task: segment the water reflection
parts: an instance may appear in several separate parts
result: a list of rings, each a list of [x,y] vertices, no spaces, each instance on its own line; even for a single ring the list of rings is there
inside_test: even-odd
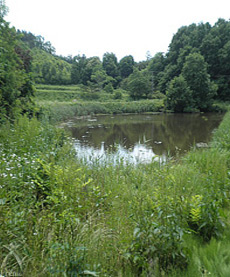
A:
[[[213,130],[217,128],[223,117],[223,114],[159,114],[155,115],[132,115],[100,116],[82,119],[77,119],[66,122],[63,126],[71,131],[72,135],[76,140],[76,149],[78,154],[89,158],[96,157],[101,160],[110,153],[110,159],[128,159],[134,162],[148,162],[152,160],[159,160],[159,156],[164,160],[168,153],[173,156],[179,153],[183,153],[188,150],[197,143],[206,143],[210,140]]]
[[[129,163],[133,164],[144,163],[148,163],[154,161],[164,162],[166,159],[166,155],[158,156],[154,153],[152,149],[143,144],[139,143],[135,144],[132,149],[128,149],[120,145],[121,144],[116,145],[116,151],[114,151],[114,146],[112,150],[113,151],[105,150],[105,144],[103,141],[101,144],[101,149],[96,149],[91,146],[83,145],[80,141],[76,141],[75,146],[77,157],[89,164],[97,162],[101,163],[106,162],[106,163],[111,162],[109,163],[116,164],[121,162],[121,161],[125,164]]]

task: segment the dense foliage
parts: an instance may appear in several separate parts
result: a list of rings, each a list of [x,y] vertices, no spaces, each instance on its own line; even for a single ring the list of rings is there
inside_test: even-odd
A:
[[[31,74],[30,75],[31,58],[29,54],[20,42],[19,38],[14,28],[10,28],[8,23],[3,18],[6,12],[6,9],[1,1],[0,6],[1,15],[0,13],[0,117],[3,118],[8,117],[13,118],[19,113],[28,111],[32,112],[33,107],[32,98],[34,91]]]
[[[45,42],[44,37],[34,35],[25,31],[21,32],[22,36],[22,40],[31,50],[31,56],[33,57],[32,68],[37,82],[47,84],[82,84],[90,88],[90,92],[101,92],[114,93],[114,89],[121,88],[130,94],[131,99],[151,98],[159,93],[167,95],[166,109],[183,112],[184,111],[210,110],[212,106],[212,100],[230,100],[230,69],[229,65],[230,41],[230,22],[220,18],[213,27],[208,23],[193,24],[181,27],[173,37],[167,53],[157,53],[154,57],[148,56],[147,60],[137,63],[132,56],[125,56],[119,61],[114,53],[105,53],[101,61],[99,57],[92,57],[88,58],[84,55],[62,57],[55,55],[55,50],[50,42]],[[182,86],[177,92],[175,85],[184,78]],[[182,87],[186,88],[183,93]],[[187,98],[191,96],[192,100]]]
[[[71,65],[60,57],[55,56],[55,49],[48,40],[46,43],[45,39],[41,36],[36,36],[29,32],[23,31],[18,30],[17,33],[20,34],[21,40],[24,46],[30,53],[32,60],[32,68],[33,74],[35,78],[36,83],[55,84],[67,84],[71,83]]]
[[[204,111],[207,107],[201,106],[204,104],[203,93],[207,96],[208,93],[210,98],[222,100],[230,100],[230,69],[229,64],[230,26],[230,22],[220,18],[213,27],[208,23],[193,24],[181,27],[174,36],[169,46],[169,51],[164,57],[157,55],[151,60],[149,67],[151,69],[155,72],[155,85],[157,89],[164,93],[166,92],[169,84],[173,79],[181,74],[185,77],[185,67],[188,66],[188,56],[195,54],[200,55],[200,61],[203,65],[203,72],[200,71],[196,72],[197,68],[191,63],[190,74],[187,76],[188,88],[193,90],[195,88],[193,83],[193,74],[195,74],[195,79],[200,78],[200,83],[204,77],[203,90],[205,86],[208,91],[204,92],[198,88],[197,94],[200,94],[199,98],[203,102],[199,108]],[[160,57],[162,61],[163,69],[159,67],[158,68]],[[215,82],[216,87],[214,87],[212,82]],[[215,89],[218,92],[215,94]]]
[[[188,111],[199,110],[206,111],[211,110],[211,105],[213,101],[213,97],[215,96],[217,88],[215,84],[210,81],[210,77],[207,72],[207,66],[202,55],[198,53],[192,53],[187,56],[184,64],[182,69],[182,73],[178,77],[174,77],[170,82],[166,93],[167,97],[166,106],[176,112],[183,112]]]

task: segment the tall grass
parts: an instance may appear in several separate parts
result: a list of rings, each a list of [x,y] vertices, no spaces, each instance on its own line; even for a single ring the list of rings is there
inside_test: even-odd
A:
[[[40,115],[42,116],[48,117],[51,122],[61,121],[76,116],[82,116],[94,114],[110,114],[133,113],[158,112],[163,109],[163,98],[159,99],[135,101],[131,101],[128,96],[127,92],[120,89],[116,90],[113,94],[103,92],[105,91],[95,92],[90,92],[83,86],[64,86],[42,85],[37,85],[36,101],[40,110]],[[116,96],[118,91],[119,97]]]
[[[164,165],[157,162],[135,166],[121,162],[115,166],[109,163],[101,165],[95,162],[90,167],[76,159],[71,141],[62,130],[53,127],[47,123],[22,117],[13,125],[8,123],[0,129],[0,243],[0,274],[4,275],[16,274],[24,276],[170,276],[207,276],[210,272],[214,276],[226,276],[229,269],[228,254],[229,223],[228,215],[230,179],[228,174],[230,165],[228,127],[229,113],[214,136],[212,148],[200,151],[194,150],[180,160],[171,161]]]
[[[162,110],[163,104],[162,100],[156,99],[154,100],[147,100],[128,102],[123,101],[103,102],[75,102],[77,103],[69,102],[47,102],[49,101],[39,103],[40,109],[40,114],[43,118],[43,116],[48,117],[51,122],[55,122],[63,120],[76,116],[82,116],[96,114],[110,114],[133,113],[158,112]]]

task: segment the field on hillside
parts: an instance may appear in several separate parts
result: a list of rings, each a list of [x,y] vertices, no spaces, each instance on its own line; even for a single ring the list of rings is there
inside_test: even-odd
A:
[[[162,97],[159,99],[132,101],[126,92],[120,89],[116,90],[113,94],[103,92],[92,92],[83,86],[64,86],[42,85],[37,85],[36,102],[39,108],[41,114],[49,118],[50,121],[54,122],[64,120],[76,116],[99,114],[109,114],[132,113],[158,112],[163,109],[163,101]]]

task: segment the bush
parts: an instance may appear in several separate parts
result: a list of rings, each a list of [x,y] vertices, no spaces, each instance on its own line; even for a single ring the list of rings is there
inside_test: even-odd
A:
[[[163,214],[161,210],[156,221],[156,217],[151,216],[147,218],[146,217],[142,218],[141,223],[138,224],[134,231],[134,238],[128,253],[127,256],[131,261],[133,265],[135,272],[139,274],[144,272],[150,276],[154,276],[162,271],[168,271],[173,268],[179,267],[180,268],[186,268],[187,262],[187,257],[185,254],[185,249],[183,249],[183,230],[178,224],[178,219],[174,214],[170,215],[171,216]]]

